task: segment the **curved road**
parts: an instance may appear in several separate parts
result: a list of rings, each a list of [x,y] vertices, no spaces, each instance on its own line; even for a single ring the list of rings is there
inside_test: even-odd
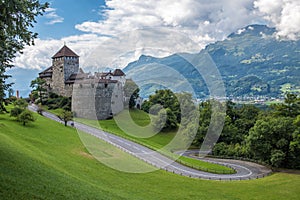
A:
[[[81,123],[74,122],[73,126],[79,130],[83,131],[109,143],[130,154],[158,168],[174,173],[185,176],[196,178],[206,179],[213,180],[243,180],[261,178],[266,176],[270,174],[271,170],[263,166],[253,163],[241,161],[231,160],[225,160],[206,158],[201,158],[194,156],[195,151],[176,152],[180,154],[209,162],[215,163],[227,166],[235,169],[237,173],[233,174],[216,174],[200,171],[183,165],[178,163],[163,155],[155,151],[143,146],[128,140]],[[53,114],[47,112],[43,112],[43,115],[48,118],[56,121],[62,123],[62,122],[58,117]],[[29,105],[29,109],[33,111],[37,111],[37,106],[33,105]]]

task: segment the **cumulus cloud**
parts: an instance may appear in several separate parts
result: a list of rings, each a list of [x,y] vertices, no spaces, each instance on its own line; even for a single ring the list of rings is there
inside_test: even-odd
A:
[[[158,1],[154,0],[140,1],[131,0],[127,1],[116,0],[107,1],[107,9],[104,13],[106,20],[102,21],[94,22],[89,21],[76,25],[77,29],[85,32],[89,32],[101,34],[114,35],[131,30],[140,29],[147,27],[158,28],[169,28],[186,34],[202,46],[213,40],[218,40],[223,38],[240,27],[247,25],[255,21],[256,17],[253,13],[253,0],[246,0],[242,1],[238,0],[209,0],[182,0],[176,1],[170,0]]]
[[[276,36],[279,38],[294,40],[296,40],[300,38],[300,1],[298,0],[256,0],[254,3],[254,7],[258,9],[265,19],[272,23],[270,24],[274,26],[276,26],[275,27],[277,31]]]
[[[105,37],[100,37],[94,34],[85,34],[81,35],[76,35],[63,38],[59,40],[53,39],[44,40],[38,39],[35,40],[35,46],[28,46],[23,50],[23,54],[18,55],[14,60],[14,64],[20,68],[31,69],[40,69],[38,70],[44,69],[50,66],[52,61],[51,58],[65,43],[81,57],[80,60],[81,64],[84,65],[87,63],[86,61],[89,56],[95,48],[99,46],[101,42],[102,42],[108,39]]]
[[[194,53],[199,51],[209,43],[214,41],[223,39],[232,32],[239,28],[255,22],[257,18],[253,11],[253,0],[246,0],[242,1],[238,0],[209,0],[181,0],[177,1],[169,0],[160,1],[152,0],[143,1],[129,0],[127,1],[117,0],[106,1],[107,8],[102,13],[105,19],[97,22],[93,21],[87,21],[75,26],[78,30],[89,33],[112,36],[108,43],[102,44],[99,48],[95,50],[96,54],[106,54],[102,61],[106,59],[112,61],[107,65],[122,65],[118,67],[124,67],[129,62],[138,58],[141,54],[145,54],[159,57],[168,55],[178,52],[187,52]]]
[[[105,9],[101,8],[99,12],[102,16],[100,21],[86,21],[76,25],[75,28],[83,32],[83,34],[62,38],[58,40],[37,40],[35,46],[26,48],[23,54],[17,57],[15,61],[16,65],[23,68],[32,68],[36,69],[45,68],[51,65],[51,56],[66,42],[80,57],[81,67],[85,68],[120,67],[125,67],[128,63],[137,59],[142,54],[160,57],[179,52],[187,52],[194,53],[199,51],[209,43],[224,39],[227,35],[240,29],[239,34],[243,31],[242,27],[259,22],[269,22],[278,29],[277,36],[293,39],[299,38],[300,21],[299,16],[299,0],[242,0],[165,0],[161,1],[153,0],[146,0],[142,1],[134,0],[108,0]],[[64,20],[56,14],[56,9],[52,8],[48,8],[45,16],[52,20],[48,23],[57,23]]]
[[[44,15],[49,21],[46,23],[50,25],[58,23],[62,23],[64,20],[64,18],[60,16],[56,13],[56,9],[54,8],[47,8],[45,11],[45,15]]]

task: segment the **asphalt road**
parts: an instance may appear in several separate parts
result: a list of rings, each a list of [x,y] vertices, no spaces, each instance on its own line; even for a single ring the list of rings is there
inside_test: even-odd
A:
[[[270,174],[271,170],[263,166],[253,163],[241,161],[231,160],[224,160],[208,158],[202,158],[195,156],[193,156],[195,152],[193,151],[175,152],[178,154],[191,157],[205,161],[219,164],[227,166],[236,170],[236,174],[216,174],[200,171],[183,165],[178,163],[163,155],[155,151],[141,145],[120,137],[89,126],[78,122],[74,122],[73,126],[79,130],[94,136],[109,143],[122,150],[160,169],[164,170],[184,176],[195,178],[207,179],[212,180],[244,180],[260,178],[264,177]],[[43,112],[43,116],[61,123],[63,123],[58,117],[53,114],[47,112]],[[29,109],[33,111],[37,111],[37,106],[33,105],[29,105]]]

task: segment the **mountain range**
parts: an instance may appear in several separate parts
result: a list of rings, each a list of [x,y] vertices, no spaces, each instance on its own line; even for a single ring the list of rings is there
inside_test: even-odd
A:
[[[293,41],[275,38],[276,29],[261,25],[250,25],[229,35],[225,40],[216,42],[208,45],[197,54],[179,53],[162,58],[143,55],[136,61],[130,63],[123,69],[127,76],[133,79],[140,86],[141,92],[141,96],[147,97],[156,90],[169,87],[176,92],[187,91],[187,86],[192,90],[197,98],[207,98],[212,91],[207,82],[208,76],[213,77],[218,76],[212,69],[214,64],[224,85],[227,98],[228,97],[263,96],[274,97],[280,97],[287,91],[296,92],[300,93],[300,40]],[[196,64],[192,61],[197,60]]]

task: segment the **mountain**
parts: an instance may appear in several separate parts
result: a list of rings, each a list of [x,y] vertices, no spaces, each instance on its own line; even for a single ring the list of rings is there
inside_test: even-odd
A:
[[[280,97],[284,92],[288,90],[296,92],[300,92],[300,40],[295,41],[279,40],[274,37],[275,29],[262,25],[250,25],[231,34],[223,41],[219,41],[208,45],[197,54],[180,53],[162,58],[158,58],[142,55],[138,60],[128,64],[123,71],[141,87],[141,95],[146,97],[157,89],[169,87],[176,92],[190,90],[195,92],[195,95],[199,98],[206,98],[210,94],[207,81],[211,77],[218,76],[212,73],[213,64],[215,65],[222,78],[226,91],[226,95],[231,97],[252,96],[262,95],[272,97]]]

